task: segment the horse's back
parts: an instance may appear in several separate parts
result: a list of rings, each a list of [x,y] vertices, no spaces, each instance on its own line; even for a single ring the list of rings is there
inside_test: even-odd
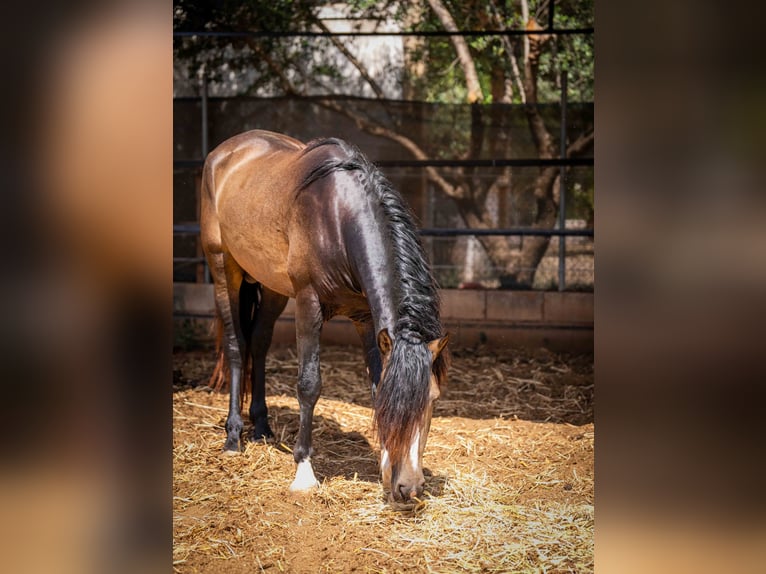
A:
[[[260,130],[252,130],[232,137],[218,145],[208,156],[205,162],[205,170],[210,172],[214,179],[215,186],[210,190],[217,198],[222,193],[232,191],[232,186],[225,185],[229,178],[236,177],[247,179],[277,170],[279,162],[293,157],[305,147],[303,143],[286,135]]]

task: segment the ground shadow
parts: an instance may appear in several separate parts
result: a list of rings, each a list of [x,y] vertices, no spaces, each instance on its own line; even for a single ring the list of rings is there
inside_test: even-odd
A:
[[[356,480],[376,484],[380,482],[379,463],[378,454],[364,435],[357,431],[345,431],[333,418],[315,414],[314,421],[312,466],[319,481],[339,477],[349,480]],[[269,421],[276,438],[270,444],[292,460],[292,448],[297,437],[299,426],[299,410],[281,406],[269,406]],[[432,498],[441,496],[448,481],[448,476],[435,474],[425,466],[423,470],[426,482],[425,489]],[[252,423],[246,419],[243,437],[248,437],[252,430]],[[225,415],[217,422],[221,426],[225,425]],[[221,448],[225,438],[221,435]],[[386,494],[381,490],[381,497],[385,498]]]
[[[333,419],[326,416],[315,414],[313,425],[313,447],[312,466],[319,481],[335,477],[342,477],[349,480],[354,479],[369,482],[378,482],[379,478],[378,455],[366,437],[357,431],[346,431]],[[269,406],[269,422],[275,437],[273,444],[279,451],[292,458],[292,448],[296,440],[299,428],[299,411],[288,407],[276,406]],[[249,437],[252,430],[252,423],[246,418],[242,437]],[[220,424],[224,425],[226,417],[222,417]]]

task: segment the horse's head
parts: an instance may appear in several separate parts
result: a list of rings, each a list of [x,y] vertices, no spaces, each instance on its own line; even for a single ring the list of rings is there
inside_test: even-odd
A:
[[[384,489],[390,492],[390,501],[397,503],[409,503],[422,494],[425,481],[423,473],[422,459],[430,426],[434,401],[439,397],[441,384],[446,376],[446,359],[442,352],[448,340],[448,336],[425,342],[413,332],[396,333],[393,342],[385,328],[377,337],[382,359],[382,372],[375,398],[375,423],[381,446],[381,459],[380,463]]]

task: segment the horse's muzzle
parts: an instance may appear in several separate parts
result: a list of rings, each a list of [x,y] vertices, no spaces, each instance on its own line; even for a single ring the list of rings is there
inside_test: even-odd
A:
[[[391,491],[393,501],[397,503],[414,503],[422,496],[424,488],[425,482],[422,478],[414,483],[400,482],[398,483],[396,488]]]

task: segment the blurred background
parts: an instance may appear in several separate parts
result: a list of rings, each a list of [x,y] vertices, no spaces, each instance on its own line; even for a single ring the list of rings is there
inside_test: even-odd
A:
[[[427,228],[535,226],[541,230],[588,230],[596,223],[588,204],[593,188],[589,149],[567,153],[563,211],[554,184],[531,201],[524,190],[550,168],[561,182],[561,140],[570,146],[589,131],[588,103],[598,100],[599,284],[596,312],[597,570],[608,572],[760,572],[764,561],[764,389],[763,336],[766,236],[763,155],[766,90],[760,28],[765,8],[749,3],[683,2],[598,2],[598,86],[575,57],[594,43],[594,34],[548,34],[546,3],[527,4],[542,32],[464,38],[470,57],[461,62],[452,38],[422,34],[449,28],[426,6],[410,8],[410,22],[392,15],[389,25],[421,34],[395,37],[403,48],[389,49],[390,59],[362,55],[359,44],[390,39],[348,36],[340,49],[322,27],[350,26],[350,15],[314,4],[310,22],[298,3],[275,2],[256,17],[276,18],[251,27],[246,3],[218,2],[219,8],[152,2],[6,2],[0,53],[4,79],[2,114],[2,317],[0,535],[2,570],[12,572],[146,572],[172,569],[171,378],[173,281],[201,281],[198,263],[173,259],[198,256],[194,242],[179,225],[194,225],[195,164],[207,149],[234,131],[267,125],[311,138],[327,120],[340,131],[357,125],[360,144],[412,198]],[[539,235],[539,266],[523,265],[524,242],[512,235],[493,238],[508,260],[489,259],[486,239],[429,239],[444,282],[501,286],[501,280],[533,286],[556,237]],[[473,12],[445,2],[457,28],[526,30],[520,2],[495,2]],[[580,3],[555,2],[555,28],[595,27],[592,9],[579,11]],[[524,103],[533,103],[552,142],[547,156],[533,136]],[[256,62],[235,84],[216,52]],[[501,136],[488,137],[495,109],[520,151],[515,157]],[[535,46],[540,47],[535,99],[527,97],[525,64],[534,62]],[[557,165],[474,164],[496,158],[542,161],[548,157]],[[563,70],[567,70],[567,138],[561,138]],[[351,4],[376,26],[387,19],[373,16],[377,3]],[[207,82],[208,140],[202,138],[203,82]],[[199,32],[257,31],[231,41]],[[299,104],[302,125],[287,125],[284,111]],[[383,164],[445,159],[458,165]],[[372,61],[394,65],[399,75],[373,68]],[[567,236],[567,251],[589,237]],[[513,215],[509,205],[540,205]],[[406,59],[428,50],[422,66]],[[366,132],[373,120],[389,131]],[[540,286],[570,286],[568,262],[565,281]],[[228,125],[222,116],[241,118],[242,125]],[[477,71],[469,86],[467,59]],[[308,57],[334,49],[331,59]],[[222,26],[233,12],[238,21]],[[572,286],[588,282],[572,276]]]

